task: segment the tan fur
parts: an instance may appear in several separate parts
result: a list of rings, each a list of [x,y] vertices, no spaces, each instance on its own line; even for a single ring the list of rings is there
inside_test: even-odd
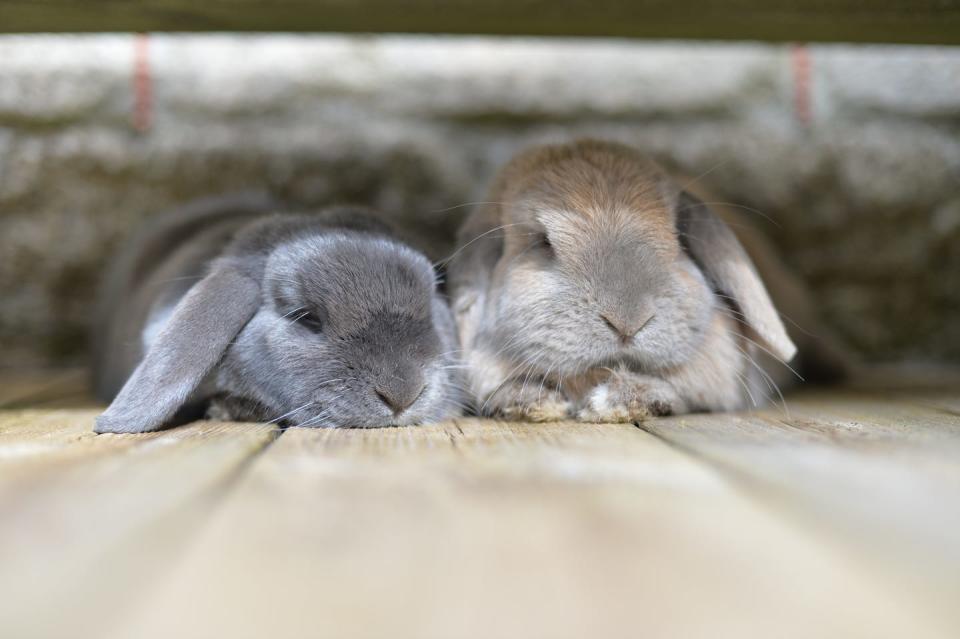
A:
[[[571,212],[569,220],[572,232],[585,232],[597,226],[619,226],[641,237],[657,250],[669,253],[678,250],[672,229],[670,209],[661,188],[663,175],[658,167],[633,149],[588,139],[573,146],[536,148],[521,154],[505,167],[491,194],[491,201],[514,201],[520,196],[536,200],[528,211],[536,216],[537,208]],[[512,221],[500,218],[501,225]],[[506,208],[499,209],[501,216]]]
[[[559,412],[588,421],[626,421],[658,414],[703,410],[729,410],[760,402],[772,393],[749,360],[759,353],[750,338],[789,358],[794,349],[752,265],[727,228],[701,207],[695,216],[680,205],[680,188],[666,173],[634,149],[613,143],[586,140],[567,145],[540,147],[523,152],[508,163],[493,182],[488,203],[474,211],[461,231],[461,251],[450,266],[450,281],[472,391],[481,413],[537,420],[557,419]],[[705,266],[710,277],[731,278],[722,285],[749,298],[731,301],[715,295],[702,271]],[[691,247],[704,261],[699,270],[681,244],[687,237],[700,243]],[[619,352],[605,324],[625,340]],[[733,319],[742,309],[753,322]]]
[[[792,365],[807,379],[814,381],[835,381],[845,378],[856,366],[856,359],[824,323],[818,311],[811,292],[800,277],[789,268],[780,257],[774,244],[761,230],[752,210],[722,200],[698,180],[672,172],[672,178],[706,203],[733,231],[756,267],[776,307],[784,321],[790,337],[797,345],[800,360]],[[765,353],[758,351],[756,358],[782,389],[799,382],[797,375]]]

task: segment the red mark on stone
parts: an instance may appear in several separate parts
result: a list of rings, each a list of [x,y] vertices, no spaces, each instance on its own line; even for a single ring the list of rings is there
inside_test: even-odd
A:
[[[803,125],[807,126],[811,123],[812,115],[811,92],[811,59],[809,49],[806,44],[793,44],[791,52],[791,61],[794,90],[794,107],[796,119]]]
[[[134,56],[133,89],[134,101],[132,117],[133,128],[140,133],[148,132],[152,122],[152,105],[153,93],[152,80],[149,56],[149,35],[141,33],[136,36],[134,44]]]

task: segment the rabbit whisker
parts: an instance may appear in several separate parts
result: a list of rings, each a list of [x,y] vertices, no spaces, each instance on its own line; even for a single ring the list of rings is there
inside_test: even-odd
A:
[[[527,358],[522,362],[516,366],[508,373],[497,387],[492,392],[488,394],[486,399],[481,407],[481,414],[484,414],[487,405],[492,398],[510,381],[516,381],[514,378],[514,373],[525,366],[526,366],[537,356],[534,355]]]
[[[497,231],[510,227],[519,225],[522,223],[513,223],[499,226],[489,230],[477,236],[456,250],[453,254],[437,263],[435,266],[446,265],[464,250],[475,242]]]
[[[307,308],[303,306],[296,308],[281,316],[280,319],[284,319],[295,313],[303,311]]]
[[[707,170],[688,181],[682,187],[683,190],[687,190],[691,186],[715,170],[730,162],[731,158],[726,158],[719,161]]]
[[[780,389],[768,372],[763,369],[748,352],[747,350],[737,345],[738,348],[748,363],[753,366],[770,389],[776,393],[779,398],[782,409],[789,418],[789,409],[785,399]]]
[[[802,333],[810,337],[821,340],[820,336],[806,329],[785,313],[778,311],[777,314],[783,320],[789,323]],[[748,323],[744,314],[726,304],[725,310],[730,312],[732,317],[744,323]],[[737,302],[735,298],[718,292],[713,293],[718,297],[727,300],[734,304]],[[719,311],[723,312],[722,310],[718,308]]]
[[[314,401],[310,401],[303,405],[268,421],[267,424],[273,424],[302,410],[311,406],[316,403]]]
[[[327,409],[322,411],[318,414],[310,419],[302,423],[296,426],[303,427],[308,427],[316,424],[327,418],[332,413],[332,409]]]
[[[754,408],[759,408],[759,405],[756,399],[749,389],[749,386],[744,376],[737,370],[732,370],[738,382],[743,388],[747,396],[750,400]]]
[[[789,370],[801,381],[805,381],[805,378],[797,372],[794,368],[763,346],[747,336],[732,330],[730,332],[734,335],[743,339],[769,355],[775,360]]]
[[[428,213],[443,213],[468,206],[472,206],[488,204],[502,204],[502,202],[494,201],[477,201],[473,202],[467,202],[445,208],[431,211]]]

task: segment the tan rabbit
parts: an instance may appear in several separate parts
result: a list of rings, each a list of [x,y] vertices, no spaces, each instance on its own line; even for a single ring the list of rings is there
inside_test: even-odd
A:
[[[616,143],[587,140],[565,145],[534,148],[514,158],[494,181],[488,203],[471,213],[460,234],[461,249],[450,262],[450,282],[471,391],[479,413],[540,422],[571,417],[589,421],[633,421],[652,415],[735,409],[761,404],[777,391],[768,371],[756,362],[759,355],[787,363],[797,352],[750,258],[727,225],[706,206],[636,150]]]

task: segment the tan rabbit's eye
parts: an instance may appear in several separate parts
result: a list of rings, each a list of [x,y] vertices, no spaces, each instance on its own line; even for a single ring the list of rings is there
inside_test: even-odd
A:
[[[537,245],[547,251],[551,253],[553,252],[553,246],[549,238],[546,233],[538,235],[537,241]]]

